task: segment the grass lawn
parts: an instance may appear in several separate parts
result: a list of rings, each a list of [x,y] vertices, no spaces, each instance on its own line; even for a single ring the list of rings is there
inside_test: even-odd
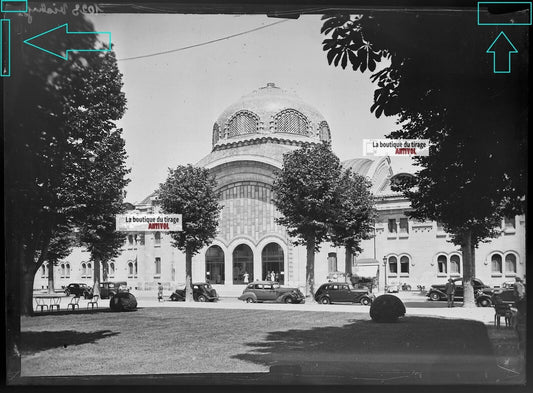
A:
[[[125,374],[238,373],[268,372],[270,367],[298,365],[302,374],[327,379],[336,376],[348,378],[354,382],[385,379],[408,383],[492,383],[503,378],[495,359],[486,326],[480,322],[426,317],[407,317],[394,324],[376,324],[364,313],[302,312],[187,308],[146,308],[128,313],[114,313],[106,311],[55,314],[22,318],[21,376],[65,376]]]

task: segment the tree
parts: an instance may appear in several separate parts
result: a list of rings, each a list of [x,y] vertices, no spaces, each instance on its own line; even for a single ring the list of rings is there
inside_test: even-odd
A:
[[[364,177],[355,173],[348,169],[343,172],[339,184],[337,195],[337,202],[338,210],[334,215],[334,219],[331,225],[331,239],[333,244],[338,247],[345,246],[346,253],[345,272],[352,274],[352,265],[351,261],[352,256],[362,251],[360,244],[361,240],[369,239],[373,236],[374,224],[376,213],[374,206],[374,199],[370,189],[372,183]]]
[[[8,305],[24,314],[32,314],[33,281],[36,271],[48,257],[50,243],[58,226],[79,227],[90,212],[90,206],[98,204],[99,188],[114,171],[116,166],[109,166],[105,172],[96,172],[90,159],[106,153],[102,142],[117,129],[114,122],[122,117],[125,109],[125,97],[121,90],[122,83],[113,52],[72,52],[67,61],[30,47],[19,47],[14,45],[12,56],[12,77],[4,79],[5,111],[5,197],[6,213]],[[65,16],[59,15],[37,20],[28,25],[23,16],[12,20],[13,34],[28,37],[41,33],[55,23],[59,25],[65,23]],[[94,34],[78,34],[63,42],[58,40],[55,44],[64,51],[68,48],[95,48],[99,46]],[[73,17],[68,20],[70,29],[74,31],[95,31],[86,19]]]
[[[75,237],[73,234],[72,228],[68,226],[58,226],[50,241],[47,254],[47,260],[49,268],[48,279],[48,292],[52,295],[55,291],[55,287],[54,266],[58,265],[59,261],[67,257],[72,251],[72,249],[75,244]]]
[[[185,252],[186,258],[186,301],[193,302],[193,295],[191,283],[192,271],[192,257],[198,253],[203,247],[209,245],[216,235],[219,215],[222,208],[219,204],[218,196],[216,192],[216,181],[206,168],[188,166],[179,166],[175,169],[169,169],[169,174],[165,182],[161,183],[157,193],[163,213],[182,214],[182,232],[170,232],[173,240],[172,245],[180,250]]]
[[[492,54],[485,53],[500,31],[497,26],[476,26],[474,12],[427,15],[412,12],[397,13],[377,12],[354,16],[346,15],[325,15],[322,33],[332,35],[322,42],[329,62],[344,68],[351,63],[353,70],[376,72],[370,77],[377,85],[371,110],[377,117],[397,115],[401,129],[390,133],[391,138],[428,138],[432,144],[429,156],[415,158],[420,169],[414,178],[403,178],[396,187],[408,197],[414,210],[409,215],[415,218],[440,221],[451,235],[453,243],[461,247],[463,255],[463,279],[465,286],[465,307],[474,305],[474,295],[471,280],[475,273],[475,249],[479,243],[498,235],[497,229],[503,217],[524,213],[527,170],[524,159],[527,154],[527,115],[528,111],[527,90],[523,88],[527,83],[528,38],[526,29],[507,33],[519,52],[512,56],[512,72],[495,74]],[[508,19],[516,18],[517,14],[510,13]],[[376,68],[378,62],[383,62],[381,69]]]
[[[306,295],[311,295],[311,301],[314,301],[314,260],[315,252],[319,251],[321,243],[330,239],[331,224],[339,210],[338,195],[338,189],[342,171],[340,160],[332,151],[329,143],[323,143],[309,146],[305,146],[284,155],[282,168],[277,174],[273,186],[274,197],[273,202],[275,206],[282,215],[276,222],[286,227],[288,234],[292,237],[294,245],[305,245],[307,254],[306,263]]]

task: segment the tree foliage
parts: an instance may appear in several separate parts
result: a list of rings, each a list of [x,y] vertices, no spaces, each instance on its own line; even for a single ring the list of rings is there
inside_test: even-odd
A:
[[[527,90],[523,88],[527,83],[528,29],[508,33],[519,52],[512,56],[512,72],[507,74],[494,74],[492,55],[485,52],[501,30],[496,26],[476,26],[476,12],[459,13],[377,12],[354,16],[346,15],[325,15],[322,33],[332,36],[322,41],[329,63],[344,68],[351,63],[353,70],[376,72],[369,77],[377,84],[370,110],[378,117],[396,115],[401,128],[391,133],[390,138],[428,138],[432,144],[429,156],[415,158],[419,169],[414,178],[406,177],[395,186],[409,198],[414,209],[410,214],[414,218],[440,221],[463,251],[464,281],[468,284],[474,273],[474,250],[480,242],[500,234],[496,229],[504,217],[524,213],[527,170],[527,115],[528,111]],[[465,292],[465,302],[474,303],[471,288]],[[509,14],[510,21],[518,15]]]
[[[12,62],[12,77],[4,79],[5,112],[5,187],[7,254],[8,274],[12,277],[9,302],[11,307],[20,307],[23,314],[32,313],[32,291],[35,272],[48,256],[51,242],[59,228],[82,227],[95,210],[112,212],[109,193],[125,185],[123,142],[114,122],[122,117],[126,107],[121,78],[113,52],[72,52],[67,61],[30,47],[13,45]],[[49,15],[30,24],[22,17],[12,19],[13,37],[27,38],[45,31],[51,26],[65,23],[65,15]],[[96,48],[100,46],[94,34],[72,35],[67,42],[56,42],[54,46],[62,48],[63,52],[70,48]],[[66,18],[72,31],[94,31],[92,24],[82,17],[70,17]],[[99,168],[99,161],[107,163]]]
[[[173,240],[173,246],[186,253],[186,283],[187,287],[186,300],[193,301],[191,284],[192,270],[192,257],[204,247],[210,244],[216,235],[221,208],[216,190],[216,181],[206,168],[188,166],[179,166],[175,169],[169,169],[169,174],[165,182],[161,183],[157,193],[162,211],[166,213],[182,214],[182,232],[170,232]]]
[[[282,216],[275,221],[285,226],[295,245],[304,245],[307,250],[306,279],[306,293],[314,294],[314,255],[324,241],[330,241],[336,245],[346,246],[350,250],[360,250],[359,245],[360,240],[367,237],[373,215],[372,198],[369,189],[369,183],[361,177],[349,171],[344,171],[338,158],[332,151],[329,143],[324,142],[316,145],[305,146],[284,155],[282,169],[278,172],[273,185],[274,197],[272,201]]]

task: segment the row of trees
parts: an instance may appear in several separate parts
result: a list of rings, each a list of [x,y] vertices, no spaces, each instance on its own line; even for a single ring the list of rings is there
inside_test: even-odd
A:
[[[306,289],[309,294],[314,294],[314,256],[323,242],[329,242],[337,246],[344,246],[350,255],[361,251],[360,241],[370,236],[375,213],[370,182],[363,177],[341,167],[340,161],[333,153],[329,144],[324,143],[300,148],[285,155],[282,168],[279,172],[273,185],[274,197],[273,203],[282,214],[277,222],[285,226],[295,245],[305,245],[307,250]],[[191,284],[192,268],[192,257],[204,247],[210,244],[216,235],[219,215],[221,208],[215,189],[216,182],[206,169],[188,165],[170,169],[167,180],[161,184],[157,193],[163,213],[181,213],[183,217],[183,231],[171,233],[173,241],[172,245],[186,254],[186,300],[193,301]]]
[[[329,63],[344,68],[350,65],[354,71],[375,72],[369,76],[377,86],[370,109],[377,117],[397,115],[399,128],[387,136],[393,138],[425,138],[433,144],[428,157],[415,157],[419,169],[415,177],[405,177],[396,187],[410,199],[413,210],[410,214],[413,218],[439,221],[452,236],[452,242],[460,247],[463,255],[463,280],[465,284],[465,305],[474,306],[474,296],[471,280],[475,274],[475,250],[478,244],[500,234],[496,229],[504,218],[524,213],[527,182],[527,132],[528,98],[528,42],[527,29],[507,31],[519,53],[512,55],[512,72],[496,75],[493,71],[493,57],[485,52],[501,30],[496,26],[475,26],[475,13],[368,12],[360,15],[338,14],[325,16],[321,32],[328,36],[322,43]],[[510,12],[506,15],[510,24],[519,15]]]

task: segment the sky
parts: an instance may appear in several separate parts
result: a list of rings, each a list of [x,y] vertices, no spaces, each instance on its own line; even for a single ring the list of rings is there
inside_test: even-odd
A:
[[[117,125],[123,128],[128,157],[127,164],[131,170],[126,200],[133,203],[140,201],[156,189],[165,179],[170,168],[183,164],[194,164],[211,152],[212,125],[224,109],[245,95],[271,82],[295,94],[322,113],[331,129],[333,151],[343,160],[362,156],[362,139],[379,138],[398,128],[394,118],[382,117],[378,119],[370,112],[375,86],[370,82],[369,75],[328,65],[321,43],[325,36],[320,34],[320,15],[303,15],[297,20],[270,18],[263,15],[100,14],[90,17],[97,31],[109,31],[123,78],[128,110]],[[134,59],[127,59],[205,43],[213,40],[219,41],[170,53]],[[274,25],[226,39],[221,39],[275,23]]]

